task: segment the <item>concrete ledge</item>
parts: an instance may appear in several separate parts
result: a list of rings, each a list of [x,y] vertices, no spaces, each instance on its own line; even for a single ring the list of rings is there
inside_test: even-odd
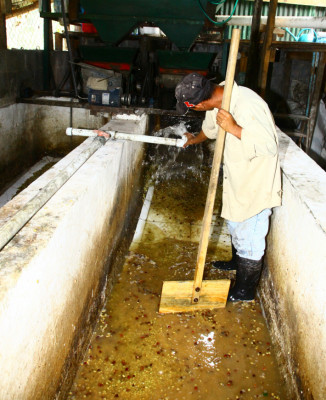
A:
[[[280,357],[283,373],[292,392],[290,398],[322,400],[326,399],[326,316],[325,312],[326,294],[325,290],[326,282],[326,173],[284,134],[279,132],[283,188],[283,205],[274,210],[267,246],[266,259],[267,268],[264,272],[261,289],[262,300],[270,327],[271,333],[275,340]]]
[[[0,329],[1,333],[0,354],[1,363],[0,382],[0,396],[1,400],[53,399],[58,392],[56,398],[64,398],[70,377],[91,332],[99,309],[104,299],[103,293],[108,283],[108,274],[115,275],[111,270],[119,242],[126,234],[126,229],[131,220],[132,208],[136,206],[137,190],[143,156],[143,145],[136,143],[124,143],[116,141],[107,143],[93,155],[29,222],[0,253]],[[89,138],[46,173],[0,210],[0,220],[2,224],[23,204],[51,179],[54,174],[87,146],[93,138]]]

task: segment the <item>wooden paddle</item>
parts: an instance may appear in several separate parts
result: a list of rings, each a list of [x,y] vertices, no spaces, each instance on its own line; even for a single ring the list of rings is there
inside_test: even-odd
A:
[[[215,148],[213,161],[201,232],[195,272],[194,281],[167,281],[163,283],[159,313],[194,311],[200,309],[211,309],[225,307],[226,302],[230,285],[230,281],[226,279],[220,280],[202,281],[208,244],[218,179],[223,152],[226,132],[219,126]],[[240,29],[233,29],[228,61],[225,84],[221,108],[227,111],[229,111],[238,51],[240,36]]]

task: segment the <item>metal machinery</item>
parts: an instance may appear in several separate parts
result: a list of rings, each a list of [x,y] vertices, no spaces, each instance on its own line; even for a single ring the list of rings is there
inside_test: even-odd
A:
[[[219,38],[219,31],[205,23],[205,16],[200,7],[199,0],[163,0],[156,2],[152,0],[123,0],[119,2],[115,0],[70,0],[70,3],[62,0],[54,4],[54,10],[48,12],[44,1],[41,10],[41,17],[55,19],[63,18],[65,24],[67,41],[76,34],[67,30],[68,24],[81,24],[84,33],[79,35],[78,45],[69,50],[75,54],[69,59],[81,67],[83,79],[82,97],[86,95],[91,105],[104,105],[117,107],[124,105],[170,109],[174,107],[174,88],[182,76],[192,71],[198,71],[206,75],[211,71],[211,67],[216,57],[216,48],[195,42],[205,30],[214,29],[214,35]],[[207,9],[207,0],[201,0],[201,6]]]

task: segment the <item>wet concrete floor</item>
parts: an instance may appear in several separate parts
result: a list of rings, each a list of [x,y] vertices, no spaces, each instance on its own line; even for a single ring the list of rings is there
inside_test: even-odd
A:
[[[156,184],[152,203],[141,241],[132,245],[122,271],[102,313],[85,358],[81,365],[67,400],[92,399],[178,400],[185,399],[225,400],[232,399],[288,399],[277,366],[270,337],[258,301],[249,303],[228,303],[225,309],[191,313],[162,315],[158,313],[161,289],[163,280],[193,280],[199,233],[207,190],[207,179],[190,181],[189,176],[186,180],[164,181]],[[207,263],[213,259],[227,259],[230,255],[230,241],[226,233],[223,221],[219,219],[220,192],[217,197],[213,231],[207,258]],[[206,264],[204,279],[216,279],[220,277],[227,277],[229,273],[218,271]]]

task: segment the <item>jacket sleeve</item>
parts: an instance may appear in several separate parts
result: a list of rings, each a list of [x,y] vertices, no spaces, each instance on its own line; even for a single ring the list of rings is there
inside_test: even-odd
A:
[[[254,105],[246,117],[246,121],[242,127],[241,142],[245,153],[249,160],[254,159],[252,158],[263,156],[272,157],[276,155],[278,151],[278,144],[276,130],[274,121],[269,109],[268,109],[267,105],[263,107]]]
[[[205,118],[202,125],[202,129],[206,137],[210,139],[216,139],[218,130],[218,126],[216,122],[216,112],[214,110],[208,111],[206,111]]]

